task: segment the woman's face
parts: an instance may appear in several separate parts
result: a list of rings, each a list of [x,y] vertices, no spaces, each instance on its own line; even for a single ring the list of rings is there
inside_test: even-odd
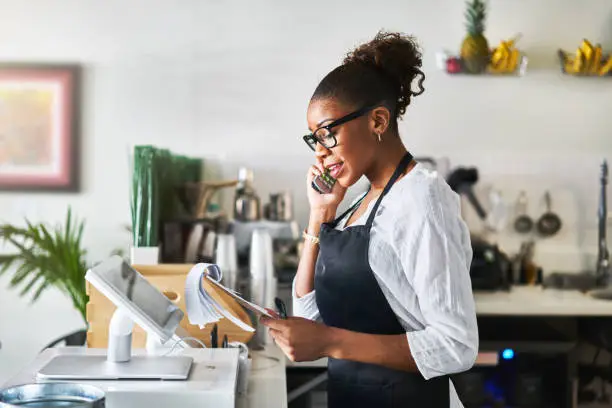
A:
[[[343,187],[349,187],[357,182],[363,175],[374,159],[377,148],[378,141],[372,129],[371,111],[362,116],[335,127],[331,128],[331,132],[335,137],[338,143],[333,147],[328,149],[319,143],[316,144],[315,153],[317,159]],[[312,132],[361,108],[355,108],[346,106],[332,99],[311,100],[307,113],[307,120],[310,131]]]

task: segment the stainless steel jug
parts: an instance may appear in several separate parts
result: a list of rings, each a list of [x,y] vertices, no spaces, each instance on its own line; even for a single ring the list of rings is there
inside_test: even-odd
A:
[[[261,209],[260,200],[255,191],[252,185],[253,181],[253,171],[242,167],[239,171],[239,182],[236,188],[236,194],[234,206],[234,218],[239,221],[255,221],[261,219]]]
[[[270,194],[270,202],[266,206],[266,218],[273,221],[291,221],[293,218],[293,206],[291,194],[287,192],[278,193]]]
[[[33,383],[29,384],[20,385],[0,390],[0,408],[14,408],[23,407],[52,408],[56,407],[71,408],[105,408],[105,393],[98,388],[90,385],[71,383]]]

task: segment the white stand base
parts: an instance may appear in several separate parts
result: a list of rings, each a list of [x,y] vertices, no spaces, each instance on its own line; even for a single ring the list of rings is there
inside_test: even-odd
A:
[[[41,382],[51,381],[130,380],[167,380],[184,381],[188,379],[193,362],[193,358],[189,356],[176,356],[168,357],[162,356],[136,355],[131,357],[129,362],[109,362],[108,358],[104,356],[78,355],[57,355],[37,373],[37,380]]]
[[[134,322],[120,306],[115,311],[109,324],[109,341],[106,356],[81,356],[75,355],[57,356],[38,372],[38,380],[82,380],[97,379],[101,380],[124,379],[154,379],[187,380],[193,361],[192,357],[185,356],[167,356],[168,350],[164,346],[160,338],[155,335],[147,333],[147,354],[132,357],[132,335]],[[175,344],[180,338],[176,335],[168,342]]]
[[[109,362],[127,362],[131,360],[132,333],[134,325],[134,321],[120,308],[117,308],[112,317],[109,326],[109,337],[107,358]]]

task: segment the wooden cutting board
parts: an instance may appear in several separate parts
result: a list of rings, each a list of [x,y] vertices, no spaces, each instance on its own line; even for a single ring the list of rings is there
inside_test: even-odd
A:
[[[214,325],[208,325],[201,329],[196,325],[190,324],[186,313],[184,298],[185,280],[194,264],[160,264],[156,265],[131,265],[167,297],[181,308],[185,314],[179,325],[192,336],[202,341],[210,347],[210,333]],[[113,303],[88,282],[86,287],[89,300],[86,310],[89,325],[87,339],[87,346],[93,348],[108,348],[108,325],[116,308]],[[208,293],[227,310],[234,316],[253,328],[253,323],[243,307],[238,304],[233,298],[204,280],[203,284]],[[245,331],[226,318],[222,318],[218,324],[219,344],[226,334],[229,341],[247,342],[253,337],[254,333]],[[135,324],[133,335],[132,348],[144,348],[146,341],[146,333]]]

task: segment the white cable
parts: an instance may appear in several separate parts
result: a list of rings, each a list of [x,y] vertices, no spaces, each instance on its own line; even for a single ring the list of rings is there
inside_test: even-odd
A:
[[[163,354],[163,356],[167,356],[173,352],[176,348],[178,344],[185,341],[186,340],[192,340],[202,346],[202,348],[207,348],[207,346],[200,340],[194,337],[184,337],[175,341],[174,345],[172,347],[167,353]]]

